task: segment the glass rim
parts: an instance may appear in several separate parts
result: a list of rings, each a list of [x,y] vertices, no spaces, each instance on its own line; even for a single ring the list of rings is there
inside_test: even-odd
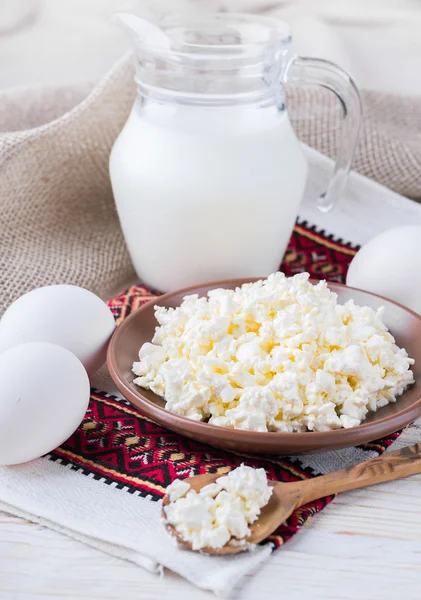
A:
[[[284,47],[290,44],[292,39],[290,27],[285,21],[271,16],[232,12],[210,13],[189,15],[181,18],[168,17],[164,18],[160,26],[165,33],[177,30],[182,33],[196,30],[206,32],[206,28],[213,25],[232,26],[232,31],[241,33],[241,26],[256,26],[262,35],[264,31],[266,35],[258,39],[247,41],[247,39],[234,43],[207,44],[198,42],[194,43],[186,41],[184,45],[185,49],[181,50],[143,43],[137,39],[136,46],[137,50],[160,56],[173,56],[174,58],[187,59],[194,61],[213,59],[226,60],[226,61],[262,55],[266,49],[271,47],[274,43],[280,47]]]

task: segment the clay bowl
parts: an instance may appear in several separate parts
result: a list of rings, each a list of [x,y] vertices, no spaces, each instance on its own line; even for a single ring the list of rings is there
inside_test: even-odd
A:
[[[131,366],[137,359],[139,349],[144,342],[151,341],[157,323],[154,316],[154,305],[176,308],[187,294],[205,295],[209,290],[222,287],[232,289],[254,279],[237,279],[203,284],[164,295],[133,312],[118,328],[112,338],[108,349],[107,362],[112,379],[124,397],[143,414],[162,426],[194,440],[229,450],[255,454],[293,454],[338,449],[368,442],[385,436],[405,426],[421,415],[421,317],[403,306],[376,295],[335,283],[329,283],[329,288],[338,294],[338,302],[343,303],[353,298],[356,304],[369,306],[375,309],[385,305],[385,322],[399,346],[406,348],[410,356],[415,359],[414,371],[416,382],[397,402],[384,407],[372,414],[360,425],[353,428],[319,432],[293,433],[252,432],[228,429],[201,422],[193,421],[165,410],[165,401],[150,391],[133,385],[134,376],[131,371]]]

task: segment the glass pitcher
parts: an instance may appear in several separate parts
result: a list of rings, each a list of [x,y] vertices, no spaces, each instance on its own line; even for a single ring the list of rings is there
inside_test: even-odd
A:
[[[110,173],[114,196],[123,232],[138,276],[148,285],[163,292],[206,281],[233,278],[264,277],[278,269],[295,223],[306,182],[307,163],[286,112],[283,88],[285,82],[319,84],[333,91],[342,103],[344,117],[338,154],[333,176],[326,192],[318,200],[319,210],[328,211],[343,192],[353,156],[361,121],[361,99],[352,78],[337,66],[324,60],[298,57],[292,53],[290,31],[285,23],[271,18],[222,13],[180,23],[168,21],[160,31],[154,27],[145,35],[142,20],[132,16],[126,24],[134,32],[137,60],[137,97],[130,115],[113,148],[110,159]]]

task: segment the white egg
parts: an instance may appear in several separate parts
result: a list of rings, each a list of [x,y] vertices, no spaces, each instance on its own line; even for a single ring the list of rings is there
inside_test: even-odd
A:
[[[88,406],[90,393],[89,379],[85,369],[79,359],[66,349],[53,344],[41,343],[28,343],[13,348],[0,355],[0,465],[17,464],[31,460],[51,451],[62,443],[77,429],[85,414]]]
[[[347,285],[368,291],[383,296],[399,303],[421,314],[421,226],[412,225],[394,228],[386,231],[377,236],[364,245],[351,262],[348,272],[346,281]]]
[[[0,353],[22,343],[35,342],[46,342],[56,344],[69,350],[78,357],[85,367],[89,375],[93,375],[105,361],[107,347],[109,339],[115,328],[115,321],[109,308],[100,298],[86,289],[70,285],[56,285],[35,289],[22,296],[7,309],[0,322]]]

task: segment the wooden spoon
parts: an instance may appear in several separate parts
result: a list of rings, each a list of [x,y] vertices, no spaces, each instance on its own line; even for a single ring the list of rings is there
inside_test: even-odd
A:
[[[248,549],[248,543],[257,544],[266,538],[278,528],[291,514],[295,509],[314,500],[342,492],[402,478],[416,474],[421,473],[421,444],[415,444],[347,468],[325,475],[301,481],[288,483],[268,482],[274,489],[268,504],[263,508],[257,521],[250,526],[251,533],[243,545],[239,546],[226,545],[219,549],[209,547],[203,548],[199,551],[214,555],[234,554]],[[216,473],[189,477],[188,482],[193,490],[197,491],[221,477],[222,473]],[[171,525],[167,523],[165,528],[183,545],[191,549],[191,544],[183,539],[178,531]],[[165,520],[165,506],[170,502],[166,495],[163,502],[162,514]]]

